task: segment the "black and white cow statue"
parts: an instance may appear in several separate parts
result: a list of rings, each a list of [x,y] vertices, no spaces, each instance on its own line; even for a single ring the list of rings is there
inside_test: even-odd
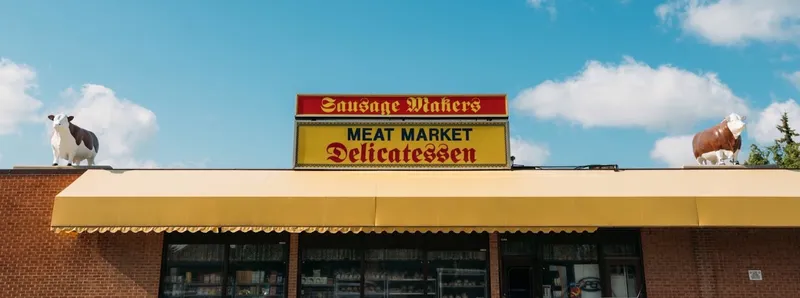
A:
[[[78,165],[85,159],[90,167],[95,164],[95,159],[99,151],[99,142],[97,136],[92,132],[82,128],[72,123],[74,116],[68,116],[64,114],[57,115],[49,115],[48,119],[52,121],[53,129],[53,133],[51,137],[51,143],[53,155],[53,166],[59,165],[59,159],[63,159],[67,161],[67,166]]]

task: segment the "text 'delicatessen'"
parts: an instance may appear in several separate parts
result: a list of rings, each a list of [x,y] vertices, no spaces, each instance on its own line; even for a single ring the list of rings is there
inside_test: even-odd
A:
[[[507,127],[504,122],[478,124],[472,123],[452,123],[430,124],[398,123],[387,124],[375,123],[316,123],[298,123],[297,132],[297,145],[296,167],[338,166],[369,167],[503,167],[508,163],[506,132]]]

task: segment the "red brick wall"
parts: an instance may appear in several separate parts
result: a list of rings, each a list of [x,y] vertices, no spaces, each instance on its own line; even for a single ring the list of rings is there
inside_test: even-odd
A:
[[[53,297],[63,298],[78,297],[157,297],[163,238],[161,234],[98,234],[62,235],[51,232],[49,227],[55,195],[80,176],[81,170],[55,170],[0,170],[0,259],[0,295],[4,298],[38,297],[42,298]]]
[[[642,229],[642,244],[647,298],[718,298],[798,297],[800,290],[800,229]],[[749,281],[747,270],[761,270],[763,274],[763,281]]]

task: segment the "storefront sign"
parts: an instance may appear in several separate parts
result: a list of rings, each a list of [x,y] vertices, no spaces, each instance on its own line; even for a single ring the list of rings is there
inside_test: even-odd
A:
[[[508,116],[506,95],[501,95],[297,95],[296,116],[300,118],[305,117],[311,118],[330,117],[402,117],[406,118],[421,117],[431,117],[435,118],[450,117],[482,117],[487,118]]]
[[[295,168],[486,168],[506,168],[510,167],[507,121],[448,121],[443,120],[422,122],[400,121],[296,121]]]

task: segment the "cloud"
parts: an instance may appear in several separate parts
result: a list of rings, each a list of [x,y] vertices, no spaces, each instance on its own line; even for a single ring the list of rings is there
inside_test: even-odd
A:
[[[782,74],[783,78],[793,84],[796,88],[800,89],[800,71],[796,71],[792,73],[786,73]]]
[[[772,144],[774,140],[780,138],[779,131],[775,128],[779,124],[782,113],[786,112],[789,119],[790,126],[800,131],[800,105],[793,99],[789,99],[783,102],[774,102],[761,111],[753,121],[748,126],[749,134],[758,144]]]
[[[743,44],[749,41],[774,42],[795,42],[800,41],[800,1],[794,0],[670,0],[656,7],[655,13],[663,23],[670,25],[677,22],[683,31],[697,36],[715,45],[730,45]]]
[[[536,143],[525,140],[518,136],[510,138],[510,147],[511,155],[515,157],[514,164],[527,165],[543,165],[549,157],[550,153],[546,145]]]
[[[522,91],[512,102],[512,107],[518,111],[528,115],[547,120],[560,119],[589,128],[602,127],[643,128],[651,131],[674,132],[685,131],[698,121],[710,119],[720,119],[733,111],[747,115],[748,109],[744,101],[738,97],[713,73],[695,73],[668,65],[663,65],[653,68],[630,57],[625,57],[620,64],[604,64],[598,61],[588,61],[582,71],[576,75],[560,81],[549,80]]]
[[[556,18],[557,12],[555,4],[555,0],[527,0],[527,3],[533,7],[537,9],[541,9],[544,8],[552,18]]]
[[[34,69],[26,65],[17,64],[8,59],[0,58],[0,115],[4,115],[0,119],[0,136],[18,132],[19,125],[26,123],[32,123],[37,121],[37,112],[43,105],[41,101],[34,97],[31,93],[37,88],[36,81],[36,73]]]
[[[669,167],[681,167],[685,165],[693,165],[697,163],[693,156],[692,143],[693,135],[679,135],[677,136],[670,136],[662,138],[656,141],[653,148],[650,153],[650,157],[655,161],[659,162]]]
[[[69,106],[61,109],[55,113],[63,112],[76,117],[73,123],[96,133],[100,142],[97,164],[102,165],[110,165],[116,168],[153,168],[158,166],[156,162],[149,160],[140,160],[135,157],[136,149],[153,137],[158,130],[157,118],[154,112],[127,99],[118,97],[112,89],[101,85],[85,84],[77,93],[72,87],[61,93],[70,101]]]

